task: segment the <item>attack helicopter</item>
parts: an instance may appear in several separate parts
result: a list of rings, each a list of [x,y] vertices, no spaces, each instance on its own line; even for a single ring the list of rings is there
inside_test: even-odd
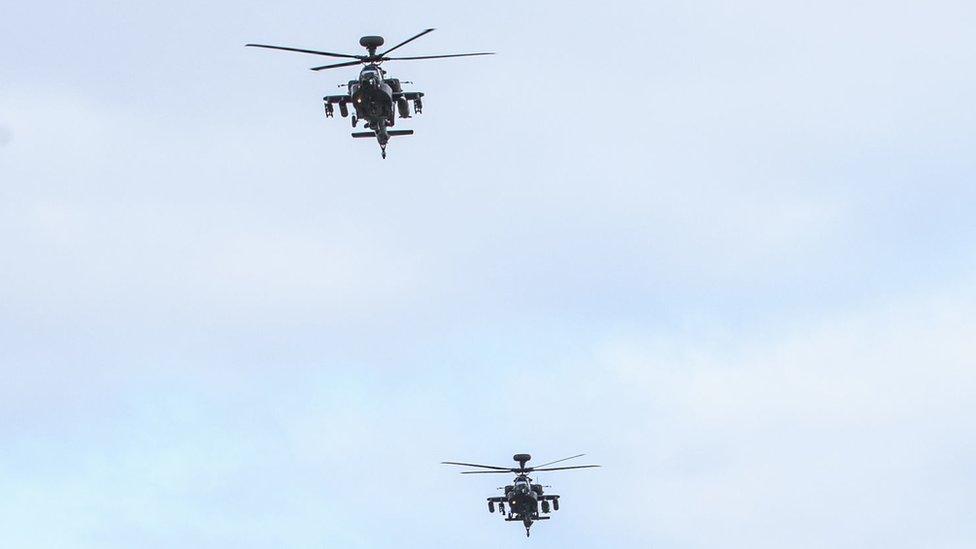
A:
[[[507,467],[447,461],[442,464],[488,469],[481,471],[462,471],[461,474],[517,474],[511,484],[499,489],[504,491],[504,496],[487,498],[489,512],[494,513],[497,505],[499,514],[505,515],[504,521],[521,521],[526,530],[526,537],[530,537],[530,529],[534,521],[550,519],[550,510],[559,511],[559,495],[545,495],[544,490],[545,486],[533,483],[528,473],[543,471],[555,471],[601,467],[597,465],[587,465],[556,467],[549,466],[581,457],[586,454],[581,454],[553,461],[534,467],[526,467],[526,463],[531,460],[530,454],[516,454],[512,458],[519,463],[518,467]],[[506,516],[506,503],[509,507]]]
[[[412,82],[402,82],[398,79],[386,77],[386,71],[379,66],[386,61],[416,60],[491,55],[495,52],[486,52],[399,57],[389,57],[391,52],[435,30],[430,28],[377,54],[377,50],[385,43],[383,36],[363,36],[358,43],[367,50],[368,55],[357,55],[261,44],[246,44],[246,46],[288,51],[331,57],[353,59],[349,61],[314,67],[310,70],[316,71],[363,64],[359,77],[346,83],[347,94],[324,96],[325,116],[331,118],[337,104],[343,118],[349,115],[349,104],[353,106],[355,111],[351,120],[354,129],[361,120],[368,131],[351,133],[354,138],[376,138],[381,150],[382,157],[386,159],[386,146],[391,136],[413,135],[413,130],[390,130],[395,124],[395,113],[402,119],[411,118],[409,102],[413,102],[415,114],[421,114],[423,92],[407,92],[402,90],[402,84]]]

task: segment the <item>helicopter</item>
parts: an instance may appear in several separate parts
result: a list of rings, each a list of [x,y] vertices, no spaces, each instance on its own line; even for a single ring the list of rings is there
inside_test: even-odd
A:
[[[368,131],[351,133],[354,138],[376,138],[381,150],[382,157],[386,159],[386,147],[391,136],[413,135],[413,130],[390,130],[395,124],[395,114],[404,119],[411,117],[409,102],[413,102],[414,112],[420,115],[423,106],[422,102],[423,92],[404,92],[401,84],[413,82],[402,82],[398,79],[386,77],[386,71],[379,66],[385,61],[416,60],[491,55],[495,52],[485,52],[404,57],[388,57],[391,52],[435,30],[429,28],[377,54],[377,50],[385,43],[383,36],[363,36],[358,43],[367,50],[368,56],[252,43],[244,46],[297,52],[353,60],[310,68],[315,71],[363,64],[359,77],[346,83],[347,93],[339,95],[328,95],[323,98],[326,118],[334,117],[335,104],[339,106],[340,113],[344,118],[349,115],[349,103],[355,110],[351,120],[354,129],[361,119]]]
[[[555,471],[601,467],[597,465],[587,465],[556,467],[548,466],[585,456],[581,454],[549,462],[533,467],[526,467],[526,463],[532,459],[530,454],[515,454],[512,459],[520,464],[517,468],[446,461],[441,464],[489,469],[481,471],[462,471],[461,474],[509,474],[513,473],[517,475],[511,484],[499,489],[504,491],[504,497],[487,497],[489,512],[494,513],[497,505],[499,513],[505,515],[505,521],[521,521],[525,527],[526,537],[530,537],[530,529],[534,521],[550,519],[550,510],[559,511],[560,495],[545,495],[544,488],[549,487],[534,483],[528,474],[539,471]],[[506,503],[509,507],[506,516]]]

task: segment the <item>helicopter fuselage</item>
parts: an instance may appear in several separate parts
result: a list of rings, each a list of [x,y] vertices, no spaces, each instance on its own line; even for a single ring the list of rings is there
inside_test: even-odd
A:
[[[377,64],[369,64],[363,68],[358,78],[347,83],[347,95],[324,96],[326,117],[331,117],[333,113],[333,105],[338,104],[343,118],[349,115],[347,105],[351,104],[355,110],[352,117],[352,124],[355,128],[361,120],[366,129],[372,131],[352,133],[353,137],[362,138],[375,137],[385,158],[385,148],[391,136],[412,134],[413,130],[387,130],[395,125],[397,115],[401,118],[411,118],[408,100],[414,102],[414,112],[421,113],[423,92],[402,92],[400,80],[393,78],[385,78],[385,72]]]
[[[544,489],[539,485],[533,485],[528,477],[521,476],[516,478],[513,485],[506,486],[506,498],[511,509],[517,513],[530,516],[538,513],[538,497],[542,495]]]
[[[394,81],[384,80],[382,71],[378,66],[370,65],[363,69],[358,79],[350,81],[348,85],[348,92],[359,119],[366,121],[368,126],[379,125],[380,120],[385,121],[385,125],[394,126],[393,100],[394,92],[393,87]]]
[[[542,485],[532,483],[532,479],[521,473],[512,483],[504,488],[505,496],[488,498],[489,510],[493,512],[495,504],[499,504],[499,512],[505,514],[507,505],[508,512],[505,521],[521,521],[526,529],[527,536],[531,526],[534,521],[549,519],[548,514],[551,508],[558,509],[558,495],[544,495],[544,489]]]

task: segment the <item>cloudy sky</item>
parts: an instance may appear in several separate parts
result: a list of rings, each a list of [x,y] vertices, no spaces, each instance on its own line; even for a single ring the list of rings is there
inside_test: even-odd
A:
[[[495,548],[501,546],[624,548],[960,548],[976,546],[976,223],[975,6],[966,1],[522,2],[160,2],[86,2],[6,2],[0,27],[0,546],[43,548]],[[364,33],[403,39],[430,25],[439,29],[403,50],[412,54],[495,50],[497,57],[389,64],[387,70],[427,93],[424,114],[408,122],[416,136],[394,139],[384,162],[371,141],[350,139],[347,120],[323,118],[320,98],[354,75],[355,69],[313,73],[318,57],[242,48],[246,41],[355,52]],[[563,508],[526,540],[520,528],[488,514],[484,501],[505,477],[463,477],[437,463],[446,459],[506,464],[517,451],[550,460],[581,452],[605,468],[539,477],[563,498]]]

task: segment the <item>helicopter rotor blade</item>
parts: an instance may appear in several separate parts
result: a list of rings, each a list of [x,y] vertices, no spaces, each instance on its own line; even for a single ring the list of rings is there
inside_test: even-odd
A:
[[[384,57],[384,60],[412,60],[435,59],[442,58],[465,57],[474,56],[495,55],[495,52],[480,52],[476,53],[453,54],[439,55],[418,56],[408,57],[390,57],[388,58]]]
[[[358,61],[353,61],[321,66],[311,68],[310,70],[317,71],[334,68],[357,65],[363,63],[363,61],[357,60]]]
[[[573,456],[553,461],[539,465],[534,467],[534,469],[538,469],[544,467],[569,460],[574,459],[585,456],[587,454],[581,454]]]
[[[478,471],[465,471],[459,473],[461,474],[511,474],[520,472],[516,468],[511,470],[506,470],[502,471],[498,470]]]
[[[426,34],[435,30],[434,28],[428,28],[416,35],[388,49],[379,55],[380,57],[384,57],[390,52],[418,38]]]
[[[570,466],[562,467],[540,468],[533,468],[532,471],[550,471],[569,470],[574,469],[595,468],[602,467],[599,465],[584,465],[580,466]]]
[[[490,469],[507,472],[511,471],[511,468],[505,467],[477,464],[458,462],[440,462],[443,464],[463,466]]]
[[[288,47],[249,43],[244,46],[247,47],[255,47],[303,53],[326,56],[344,58],[348,58],[361,60],[366,58],[366,56],[328,52],[296,48]]]

